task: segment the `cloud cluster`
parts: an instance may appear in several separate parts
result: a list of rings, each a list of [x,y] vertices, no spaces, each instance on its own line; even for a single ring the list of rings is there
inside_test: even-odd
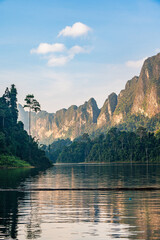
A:
[[[69,37],[78,37],[82,36],[87,35],[90,30],[91,32],[91,28],[84,24],[80,22],[77,22],[71,26],[67,26],[59,32],[58,37],[62,36]]]
[[[45,55],[45,59],[46,57],[48,60],[47,65],[51,67],[62,66],[63,66],[67,63],[73,59],[74,59],[75,55],[82,53],[89,53],[90,51],[91,50],[87,47],[83,47],[78,45],[74,45],[74,46],[68,49],[67,48],[63,43],[56,43],[52,44],[46,43],[40,43],[38,47],[36,48],[31,49],[30,53],[33,54],[38,54]],[[85,35],[92,29],[88,27],[88,26],[82,23],[78,22],[77,22],[70,27],[70,26],[65,27],[58,35],[58,37],[60,36],[64,36],[77,37]]]
[[[48,54],[50,55],[46,55],[45,58],[48,59],[47,65],[51,67],[62,66],[63,66],[70,61],[75,57],[75,55],[82,53],[89,53],[90,50],[87,48],[76,45],[68,49],[62,44],[62,47],[60,43],[52,44],[42,43],[37,47],[39,48],[33,49],[32,48],[31,53],[39,54],[43,55]],[[53,55],[53,53],[61,53],[61,55]]]
[[[62,56],[58,57],[54,56],[50,57],[50,59],[48,61],[48,66],[53,66],[51,67],[59,66],[63,66],[75,57],[71,55],[67,55],[69,56]]]
[[[40,43],[38,47],[36,49],[32,49],[31,52],[32,53],[40,54],[44,54],[56,52],[62,52],[66,49],[65,48],[64,44],[58,43],[52,44],[44,43]]]

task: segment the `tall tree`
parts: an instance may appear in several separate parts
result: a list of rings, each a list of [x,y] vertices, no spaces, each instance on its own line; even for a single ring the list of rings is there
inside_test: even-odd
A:
[[[34,95],[32,94],[28,94],[25,99],[26,105],[25,103],[24,108],[28,108],[29,110],[29,135],[31,135],[31,113],[32,111],[36,112],[41,111],[40,105],[38,101],[35,99],[34,100]]]
[[[5,122],[5,120],[10,114],[10,120],[8,117],[9,122],[14,126],[16,125],[18,117],[17,100],[17,89],[16,89],[14,84],[12,84],[10,89],[10,91],[8,87],[7,87],[4,94],[3,95],[0,99],[0,117],[2,121],[2,125],[4,129]],[[7,128],[7,125],[6,126]]]
[[[2,98],[4,98],[6,103],[7,103],[8,107],[10,104],[10,92],[8,87],[7,87],[4,94],[3,94]]]
[[[6,114],[6,110],[8,110],[8,106],[6,102],[4,97],[1,97],[0,100],[0,129],[4,129],[5,121]]]
[[[17,89],[16,89],[14,84],[12,84],[11,87],[9,94],[10,103],[10,107],[13,120],[13,121],[14,126],[17,122],[18,116],[17,101]]]

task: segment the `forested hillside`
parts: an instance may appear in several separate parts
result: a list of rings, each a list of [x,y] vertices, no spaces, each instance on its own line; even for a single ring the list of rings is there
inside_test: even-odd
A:
[[[24,131],[24,126],[22,122],[17,122],[18,117],[17,102],[17,91],[14,84],[12,84],[10,89],[6,88],[5,92],[1,98],[0,96],[0,167],[13,167],[30,166],[28,165],[39,167],[46,167],[50,166],[50,162],[46,157],[44,152],[38,148],[38,144],[33,137],[29,136],[25,130]]]
[[[136,132],[129,132],[121,131],[114,127],[110,129],[106,135],[102,134],[98,137],[93,140],[90,139],[88,134],[83,134],[81,138],[76,139],[69,145],[64,146],[60,148],[53,152],[55,144],[49,146],[46,150],[51,158],[54,162],[75,163],[85,162],[88,163],[90,162],[95,163],[115,163],[119,162],[142,163],[147,163],[145,164],[154,163],[160,163],[160,131],[157,131],[156,134],[149,132],[143,127],[139,127]]]

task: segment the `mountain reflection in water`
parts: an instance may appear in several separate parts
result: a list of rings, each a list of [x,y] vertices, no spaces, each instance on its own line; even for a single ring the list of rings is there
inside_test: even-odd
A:
[[[46,191],[20,192],[16,191],[9,192],[5,191],[0,193],[0,239],[16,239],[20,240],[29,239],[55,239],[76,240],[85,239],[89,240],[114,239],[160,239],[160,230],[159,226],[160,212],[160,191],[101,191],[70,191]],[[27,189],[38,188],[83,188],[92,187],[96,188],[107,187],[160,187],[160,165],[149,165],[148,168],[143,165],[125,165],[56,165],[52,168],[46,171],[38,173],[36,169],[22,169],[0,170],[0,188],[6,189],[7,188],[17,188],[22,187]]]

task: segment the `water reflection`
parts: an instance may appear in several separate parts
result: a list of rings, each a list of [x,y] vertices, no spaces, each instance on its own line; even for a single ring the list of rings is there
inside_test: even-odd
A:
[[[15,192],[14,194],[8,193],[2,193],[4,194],[0,194],[0,232],[1,232],[0,235],[5,236],[10,236],[14,239],[16,238],[17,234],[17,228],[18,214],[17,216],[18,208],[18,200],[17,195]],[[13,199],[12,201],[10,200]],[[1,239],[3,239],[2,237]]]
[[[9,237],[12,239],[17,239],[18,229],[18,224],[19,224],[18,220],[21,215],[19,212],[20,205],[21,201],[23,203],[25,197],[25,193],[14,191],[16,192],[12,192],[6,191],[8,192],[0,192],[0,239],[9,239]],[[38,170],[36,169],[29,169],[25,168],[27,169],[0,169],[0,188],[3,189],[15,189],[19,187],[19,186],[23,187],[23,183],[27,178],[30,179],[30,178],[38,176]],[[24,215],[26,214],[25,211],[21,214]]]
[[[48,239],[57,239],[74,240],[85,239],[89,240],[112,239],[160,239],[159,221],[160,213],[160,192],[138,192],[134,191],[120,192],[102,192],[96,191],[92,192],[84,191],[64,191],[47,192],[44,191],[40,192],[0,192],[0,239]],[[60,188],[67,187],[71,188],[80,187],[85,187],[130,186],[160,186],[160,178],[159,174],[160,166],[149,166],[149,171],[147,172],[145,166],[133,166],[132,169],[127,166],[79,166],[56,166],[46,171],[38,174],[32,170],[25,172],[14,174],[8,173],[12,178],[16,174],[16,180],[12,180],[7,184],[2,176],[0,178],[3,187],[15,187],[22,186],[27,188],[38,187],[45,187]]]

